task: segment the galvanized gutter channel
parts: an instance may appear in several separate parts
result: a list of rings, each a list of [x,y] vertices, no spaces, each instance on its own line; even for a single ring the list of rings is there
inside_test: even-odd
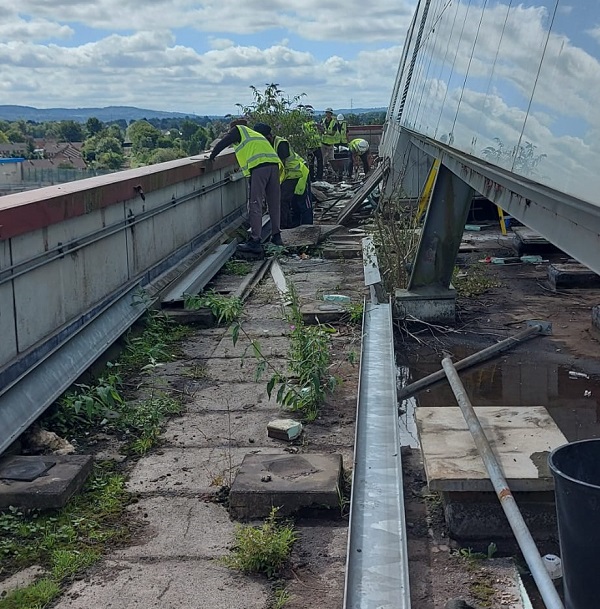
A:
[[[360,371],[354,461],[344,602],[344,609],[410,609],[407,541],[402,478],[402,468],[397,413],[395,361],[394,357],[391,304],[366,304],[363,325],[363,344]]]

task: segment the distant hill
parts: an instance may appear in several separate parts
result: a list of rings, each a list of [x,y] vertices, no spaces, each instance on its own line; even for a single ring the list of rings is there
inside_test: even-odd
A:
[[[40,109],[28,106],[12,105],[0,105],[0,119],[8,121],[24,120],[40,123],[50,121],[56,121],[71,120],[84,123],[91,117],[95,117],[104,122],[114,121],[123,119],[127,121],[156,118],[160,119],[167,118],[202,118],[196,115],[177,112],[168,112],[125,106],[110,106],[102,108],[54,108]],[[363,114],[373,112],[386,112],[387,108],[381,107],[379,108],[348,108],[336,109],[334,113],[352,114]],[[212,115],[208,118],[223,118],[220,116]]]
[[[193,114],[159,111],[126,106],[110,106],[102,108],[55,108],[39,109],[34,107],[14,105],[0,105],[0,119],[11,121],[21,120],[38,122],[71,120],[84,123],[91,117],[95,117],[104,122],[123,119],[128,121],[154,118],[184,118],[188,116],[192,118],[200,118]]]

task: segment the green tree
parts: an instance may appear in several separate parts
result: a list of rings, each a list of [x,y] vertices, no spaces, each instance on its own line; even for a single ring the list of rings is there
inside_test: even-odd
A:
[[[96,167],[100,169],[104,169],[117,170],[122,167],[124,158],[122,153],[118,153],[113,151],[109,151],[98,154],[96,163]]]
[[[174,160],[185,157],[186,153],[182,150],[178,148],[160,148],[153,151],[150,155],[148,161],[149,164],[154,164],[161,163]]]
[[[98,118],[94,117],[89,117],[86,122],[85,131],[88,137],[92,137],[100,133],[104,129],[103,124]]]
[[[255,100],[249,105],[236,104],[248,119],[250,128],[258,121],[270,125],[274,133],[288,140],[295,151],[305,157],[309,148],[309,138],[302,128],[303,124],[311,119],[311,115],[306,108],[298,103],[305,97],[304,93],[291,97],[287,96],[277,83],[266,84],[264,92],[259,91],[254,85],[250,87]]]
[[[61,121],[58,125],[58,130],[59,136],[62,141],[71,142],[80,142],[84,140],[83,128],[81,124],[71,120]]]
[[[9,139],[5,133],[4,132],[0,130],[0,143],[9,143]]]
[[[128,127],[127,134],[132,143],[132,151],[135,153],[141,152],[145,150],[151,150],[155,148],[159,137],[161,136],[161,132],[157,128],[152,126],[147,120],[140,120],[135,122],[134,122]]]

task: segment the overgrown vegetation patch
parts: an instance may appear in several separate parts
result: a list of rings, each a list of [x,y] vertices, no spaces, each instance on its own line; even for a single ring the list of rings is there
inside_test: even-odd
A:
[[[124,509],[129,500],[124,477],[113,464],[105,463],[97,464],[82,492],[71,500],[68,505],[59,510],[24,512],[13,507],[0,515],[0,575],[9,575],[20,569],[35,564],[40,565],[46,570],[46,575],[27,587],[10,592],[0,600],[0,609],[42,609],[60,594],[62,587],[71,580],[73,576],[95,563],[100,557],[107,546],[121,542],[128,537],[128,530],[123,518]]]

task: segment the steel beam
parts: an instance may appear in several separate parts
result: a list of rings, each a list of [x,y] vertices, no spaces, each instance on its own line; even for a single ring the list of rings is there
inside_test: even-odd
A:
[[[422,231],[417,252],[408,286],[408,291],[416,291],[431,288],[449,288],[456,258],[460,245],[474,190],[462,179],[441,164],[437,177]]]
[[[443,145],[436,141],[414,132],[408,132],[413,144],[433,157],[440,158],[443,165],[467,184],[515,218],[538,233],[565,252],[600,275],[600,258],[598,254],[600,241],[600,206],[576,198],[547,187],[485,162],[479,159]]]
[[[403,494],[402,465],[397,414],[396,379],[392,324],[391,304],[369,305],[365,306],[363,329],[363,346],[361,359],[353,477],[344,601],[344,609],[377,609],[381,608],[410,609],[407,539]]]

